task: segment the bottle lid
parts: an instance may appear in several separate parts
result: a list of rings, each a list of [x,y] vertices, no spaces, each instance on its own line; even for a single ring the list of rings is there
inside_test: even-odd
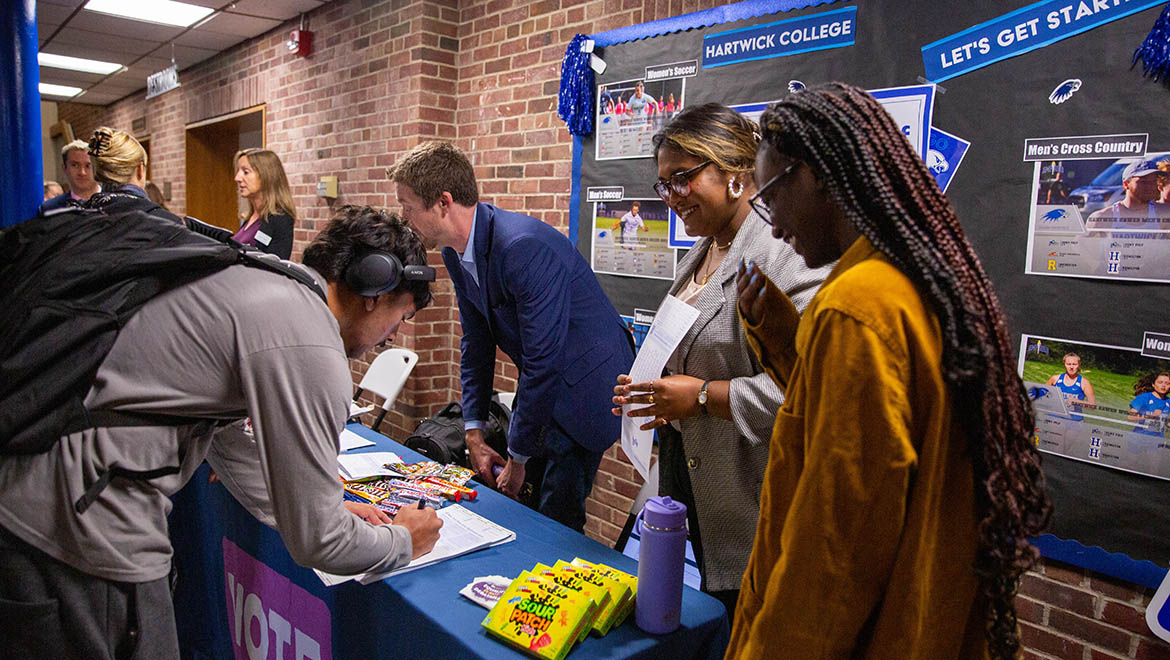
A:
[[[668,496],[656,496],[648,499],[645,503],[643,510],[643,523],[657,529],[679,529],[685,527],[687,518],[687,508],[685,504],[673,500]]]

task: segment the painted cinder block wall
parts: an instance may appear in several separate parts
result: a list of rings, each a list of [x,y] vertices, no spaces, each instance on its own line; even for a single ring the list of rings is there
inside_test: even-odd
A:
[[[151,139],[153,180],[172,183],[171,209],[185,212],[185,125],[264,103],[267,108],[267,146],[280,154],[289,175],[299,212],[294,259],[339,203],[398,206],[384,170],[415,143],[430,139],[452,140],[472,156],[483,199],[504,208],[525,212],[567,232],[572,140],[555,112],[560,63],[566,45],[576,33],[594,33],[730,3],[692,0],[446,0],[410,1],[337,0],[308,15],[317,47],[311,58],[294,58],[282,45],[292,22],[180,73],[182,87],[147,102],[140,93],[103,108],[63,102],[59,115],[72,121],[79,137],[100,123],[128,129],[145,119],[145,129],[135,134]],[[1018,601],[1026,658],[1170,660],[1170,647],[1150,635],[1142,616],[1152,591],[1057,562],[1044,562],[1025,578]],[[453,291],[437,252],[429,260],[440,271],[434,303],[405,328],[397,343],[419,353],[420,361],[381,430],[403,440],[421,419],[459,396],[459,322]],[[613,447],[603,461],[588,508],[587,534],[612,545],[642,482],[620,451]],[[517,369],[501,354],[496,367],[496,389],[515,391]],[[326,174],[339,177],[340,198],[331,204],[315,196],[315,182]],[[350,363],[357,383],[373,353]]]

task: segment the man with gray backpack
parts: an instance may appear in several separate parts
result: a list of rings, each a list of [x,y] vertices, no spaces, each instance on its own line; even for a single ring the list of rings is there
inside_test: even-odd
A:
[[[188,481],[212,446],[217,424],[250,416],[261,480],[246,484],[269,501],[276,527],[295,562],[339,574],[391,570],[432,549],[442,523],[432,510],[404,509],[390,525],[372,526],[345,510],[337,474],[338,435],[345,422],[352,385],[347,360],[395,337],[401,323],[430,302],[429,282],[435,278],[420,243],[396,215],[369,208],[342,208],[304,252],[304,267],[252,254],[243,247],[198,235],[181,225],[137,211],[116,215],[86,209],[27,221],[0,234],[0,275],[7,285],[0,293],[0,656],[7,658],[179,657],[168,579],[172,554],[167,529],[168,498]]]

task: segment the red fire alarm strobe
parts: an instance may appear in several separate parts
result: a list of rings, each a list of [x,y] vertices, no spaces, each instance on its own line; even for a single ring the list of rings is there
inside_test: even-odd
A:
[[[289,40],[286,42],[286,46],[291,53],[297,56],[305,57],[311,54],[313,32],[303,29],[297,29],[290,32]]]

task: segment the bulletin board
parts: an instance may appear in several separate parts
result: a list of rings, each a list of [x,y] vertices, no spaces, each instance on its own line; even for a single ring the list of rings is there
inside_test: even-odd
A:
[[[1114,207],[1126,195],[1120,179],[1130,163],[1170,158],[1170,88],[1131,69],[1131,59],[1165,4],[1164,0],[1098,4],[1077,1],[948,3],[928,2],[751,0],[743,3],[596,35],[596,52],[608,66],[595,80],[594,94],[608,104],[633,93],[638,80],[646,97],[687,107],[711,101],[756,109],[798,87],[839,80],[871,90],[929,89],[931,99],[895,90],[891,113],[926,119],[924,125],[906,129],[948,196],[997,291],[1019,349],[1021,374],[1030,382],[1062,372],[1064,352],[1083,354],[1083,378],[1097,382],[1099,408],[1042,412],[1036,433],[1056,514],[1050,532],[1035,541],[1045,555],[1138,583],[1157,587],[1170,561],[1170,466],[1170,445],[1163,435],[1137,438],[1124,413],[1137,374],[1170,367],[1170,213],[1157,209],[1140,219],[1133,204]],[[642,118],[626,112],[620,119],[599,104],[592,135],[575,139],[570,233],[616,307],[635,331],[644,331],[671,284],[673,268],[689,244],[651,188],[657,175],[648,139],[670,115]],[[641,228],[626,217],[634,201],[640,203]]]

